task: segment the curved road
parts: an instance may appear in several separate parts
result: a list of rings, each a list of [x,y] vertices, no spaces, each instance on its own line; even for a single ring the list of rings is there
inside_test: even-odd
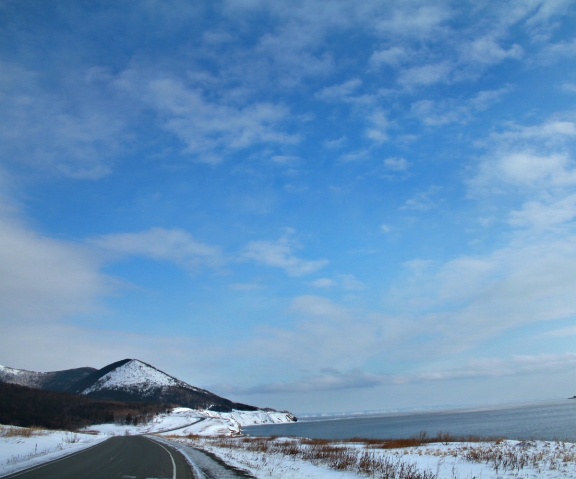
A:
[[[100,479],[104,478],[133,479],[194,479],[194,475],[181,453],[168,445],[159,443],[142,436],[117,436],[109,439],[97,445],[63,458],[21,472],[6,476],[3,478],[34,479]]]

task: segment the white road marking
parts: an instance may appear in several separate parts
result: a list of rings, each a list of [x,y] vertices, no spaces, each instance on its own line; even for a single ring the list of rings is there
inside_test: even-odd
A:
[[[171,453],[168,449],[158,442],[155,441],[157,445],[158,445],[164,449],[169,455],[171,459],[173,467],[173,475],[172,479],[176,479],[176,465],[173,457]]]

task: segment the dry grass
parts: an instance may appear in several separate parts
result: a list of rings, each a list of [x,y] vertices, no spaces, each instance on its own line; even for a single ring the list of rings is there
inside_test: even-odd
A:
[[[311,462],[316,465],[340,471],[348,471],[379,479],[436,479],[438,474],[429,469],[421,470],[404,455],[426,455],[430,456],[459,458],[466,461],[485,464],[497,473],[518,472],[527,468],[540,472],[544,470],[566,470],[576,462],[576,445],[559,441],[548,442],[544,441],[507,441],[501,438],[482,438],[474,436],[458,437],[443,433],[431,437],[421,434],[413,438],[395,439],[369,439],[357,438],[336,441],[321,439],[264,437],[213,437],[187,436],[197,447],[213,447],[222,450],[242,450],[254,453],[253,457],[258,458],[250,466],[264,468],[270,465],[273,457],[299,459]],[[382,450],[393,450],[388,454]]]
[[[485,463],[492,467],[496,472],[519,471],[528,467],[535,469],[539,472],[545,469],[554,470],[560,470],[568,463],[576,462],[576,445],[562,442],[545,442],[539,445],[532,441],[523,441],[516,444],[507,443],[503,444],[480,446],[469,449],[462,454],[467,461]]]
[[[326,440],[310,439],[288,439],[244,437],[234,438],[222,437],[216,438],[189,436],[199,446],[206,445],[222,449],[240,449],[254,453],[261,457],[277,456],[308,461],[315,465],[330,468],[335,470],[353,472],[380,479],[436,479],[438,475],[429,469],[423,470],[419,469],[416,464],[397,457],[390,457],[379,454],[373,450],[360,447],[357,440],[355,445]]]
[[[367,447],[382,449],[400,449],[423,446],[427,444],[440,443],[446,445],[450,443],[468,443],[491,442],[495,443],[503,440],[503,438],[495,437],[463,436],[455,436],[444,432],[440,432],[435,436],[429,436],[423,431],[417,435],[407,438],[385,439],[376,439],[354,438],[339,441],[344,442],[361,444]]]
[[[25,437],[27,438],[35,436],[43,436],[48,434],[48,431],[41,428],[35,427],[26,428],[20,427],[4,426],[0,426],[0,437],[6,437],[4,438],[15,437]]]

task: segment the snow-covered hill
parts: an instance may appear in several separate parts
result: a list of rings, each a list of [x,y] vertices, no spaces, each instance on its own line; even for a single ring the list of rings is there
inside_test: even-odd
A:
[[[97,371],[75,384],[69,391],[78,394],[85,395],[94,399],[162,403],[199,410],[206,410],[222,413],[230,413],[234,411],[261,411],[256,407],[234,402],[203,389],[197,388],[137,359],[126,359],[109,365]]]
[[[0,365],[0,382],[10,383],[33,388],[61,391],[68,389],[72,385],[95,371],[95,368],[86,367],[60,371],[46,372],[38,372],[21,369],[17,369]]]
[[[214,424],[220,421],[225,428],[236,430],[245,425],[296,421],[295,417],[286,412],[280,412],[270,409],[262,409],[252,406],[234,402],[203,389],[197,388],[137,359],[125,359],[108,365],[98,370],[91,368],[84,368],[62,371],[41,373],[4,367],[0,367],[0,382],[4,382],[42,389],[53,389],[86,396],[98,400],[129,402],[144,402],[161,404],[167,407],[188,408],[187,411],[202,411],[202,417]]]
[[[128,390],[137,392],[144,396],[154,395],[158,388],[163,389],[170,387],[181,387],[190,389],[196,391],[200,391],[199,389],[175,378],[141,361],[133,359],[127,362],[107,373],[95,381],[93,385],[80,392],[80,394],[88,395],[99,391],[108,390]]]

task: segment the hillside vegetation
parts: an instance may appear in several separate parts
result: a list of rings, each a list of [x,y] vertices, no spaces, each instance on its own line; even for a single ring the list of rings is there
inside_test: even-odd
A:
[[[114,422],[136,424],[150,420],[156,414],[171,409],[172,405],[167,404],[130,402],[126,403],[111,401],[101,401],[82,396],[62,392],[41,390],[18,385],[0,382],[0,424],[28,427],[36,426],[52,429],[74,430],[94,424],[110,423]]]

